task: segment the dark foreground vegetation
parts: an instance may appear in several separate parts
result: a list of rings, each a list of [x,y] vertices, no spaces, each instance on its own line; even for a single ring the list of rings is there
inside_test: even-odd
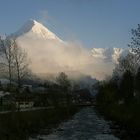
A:
[[[98,110],[104,115],[106,119],[114,121],[113,122],[113,124],[111,124],[112,131],[119,137],[123,140],[139,140],[140,138],[140,108],[140,104],[136,103],[132,102],[134,103],[132,103],[128,105],[122,104],[123,105],[118,105],[114,103],[107,104],[103,103],[99,103],[98,106]]]
[[[132,41],[129,45],[131,51],[127,56],[119,58],[119,62],[116,66],[113,73],[112,77],[107,80],[100,83],[99,88],[99,92],[97,96],[97,104],[100,111],[109,119],[113,120],[115,125],[111,127],[113,128],[117,128],[115,132],[115,133],[119,135],[121,139],[128,140],[139,140],[140,138],[140,25],[138,25],[138,29],[132,30]]]
[[[63,107],[51,109],[38,110],[34,111],[18,112],[9,113],[5,114],[0,114],[0,140],[26,140],[30,137],[32,137],[39,133],[40,133],[41,130],[45,128],[48,129],[48,133],[50,133],[52,129],[52,128],[56,127],[59,123],[65,120],[70,118],[77,110],[77,108],[73,106],[72,106],[68,108],[67,107]]]
[[[28,78],[20,79],[20,83],[19,85],[18,80],[14,80],[14,73],[11,81],[9,77],[8,83],[4,83],[0,82],[0,140],[27,140],[31,137],[35,137],[41,133],[45,130],[45,134],[51,133],[52,129],[58,126],[62,122],[70,118],[75,113],[78,111],[78,105],[84,103],[91,102],[92,98],[88,89],[86,87],[85,89],[80,87],[80,84],[75,83],[75,82],[70,80],[67,75],[63,71],[56,77],[52,79],[54,80],[39,79],[30,75],[29,80]]]

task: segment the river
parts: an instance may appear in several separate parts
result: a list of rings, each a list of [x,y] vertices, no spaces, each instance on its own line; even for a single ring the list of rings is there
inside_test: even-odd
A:
[[[59,127],[53,131],[54,132],[46,136],[45,134],[39,135],[35,138],[30,138],[30,140],[119,140],[119,138],[115,137],[111,132],[111,131],[109,127],[109,123],[103,119],[104,118],[98,115],[97,116],[96,110],[92,107],[89,107],[81,109],[78,113],[77,113],[74,115],[72,119],[59,125]]]

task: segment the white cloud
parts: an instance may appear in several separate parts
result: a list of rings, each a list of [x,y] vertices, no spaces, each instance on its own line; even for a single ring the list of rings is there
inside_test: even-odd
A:
[[[91,55],[91,51],[85,48],[79,43],[71,43],[73,42],[65,43],[61,43],[54,40],[43,40],[31,37],[25,35],[20,37],[17,40],[18,44],[22,47],[27,51],[28,55],[32,62],[30,65],[30,67],[34,73],[56,73],[64,71],[65,72],[70,72],[74,73],[81,74],[89,75],[96,78],[101,79],[112,72],[113,64],[112,62],[105,62],[104,59],[100,58],[95,58]]]

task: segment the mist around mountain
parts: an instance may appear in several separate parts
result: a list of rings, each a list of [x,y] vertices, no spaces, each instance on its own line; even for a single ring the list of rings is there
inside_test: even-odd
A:
[[[79,75],[88,75],[95,78],[100,79],[102,79],[111,74],[114,67],[114,64],[117,63],[117,59],[127,51],[121,48],[94,48],[90,50],[83,46],[82,45],[81,43],[77,41],[77,43],[73,42],[66,42],[61,39],[48,29],[42,24],[34,20],[31,19],[25,23],[19,30],[12,34],[11,35],[12,38],[16,38],[16,41],[20,47],[22,47],[28,54],[28,56],[31,61],[29,66],[32,71],[37,75],[42,74],[58,74],[58,73],[63,71],[72,76],[74,74],[73,78],[74,77],[79,77]]]

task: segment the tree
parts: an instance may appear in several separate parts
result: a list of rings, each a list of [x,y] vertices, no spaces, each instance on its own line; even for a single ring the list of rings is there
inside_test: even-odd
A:
[[[13,62],[13,47],[14,43],[13,40],[7,38],[5,39],[0,38],[0,47],[2,54],[2,55],[4,58],[4,62],[7,67],[8,65],[8,73],[9,77],[8,75],[9,79],[8,77],[10,86],[11,87],[12,76]]]
[[[135,29],[132,29],[131,31],[132,35],[132,39],[131,37],[132,40],[129,45],[128,43],[128,45],[131,49],[134,54],[136,54],[138,62],[139,60],[140,62],[140,24],[137,25],[139,26]]]
[[[120,90],[122,99],[126,102],[124,103],[129,103],[129,101],[131,101],[133,99],[134,95],[134,77],[132,73],[133,72],[131,72],[127,70],[123,75],[122,78],[120,85]]]
[[[69,90],[70,86],[71,86],[70,81],[68,78],[68,76],[63,72],[62,71],[56,79],[57,83],[63,88],[61,89],[67,90],[65,91]]]
[[[107,81],[104,82],[99,85],[98,90],[98,94],[96,95],[98,103],[101,104],[106,105],[104,106],[108,105],[111,106],[109,105],[118,103],[119,98],[118,91],[118,87],[117,83],[111,80],[107,82]]]
[[[28,68],[28,64],[27,53],[24,51],[26,50],[24,50],[17,45],[16,41],[14,41],[13,52],[14,63],[16,76],[17,77],[18,87],[21,87],[21,82],[23,78],[27,75],[29,71]]]
[[[69,94],[71,86],[70,80],[69,80],[67,75],[63,72],[62,71],[56,79],[57,82],[62,89],[63,92],[67,94],[66,95],[67,105],[69,105],[69,101],[70,103],[69,98]]]
[[[136,57],[135,54],[131,53],[129,53],[124,57],[120,57],[118,60],[118,64],[116,64],[115,69],[113,71],[113,77],[118,77],[118,78],[122,76],[126,71],[130,71],[131,72],[135,75],[137,71],[139,65]]]
[[[140,102],[140,68],[139,68],[135,77],[135,88],[136,92],[135,90],[136,94],[136,99],[137,97]]]

